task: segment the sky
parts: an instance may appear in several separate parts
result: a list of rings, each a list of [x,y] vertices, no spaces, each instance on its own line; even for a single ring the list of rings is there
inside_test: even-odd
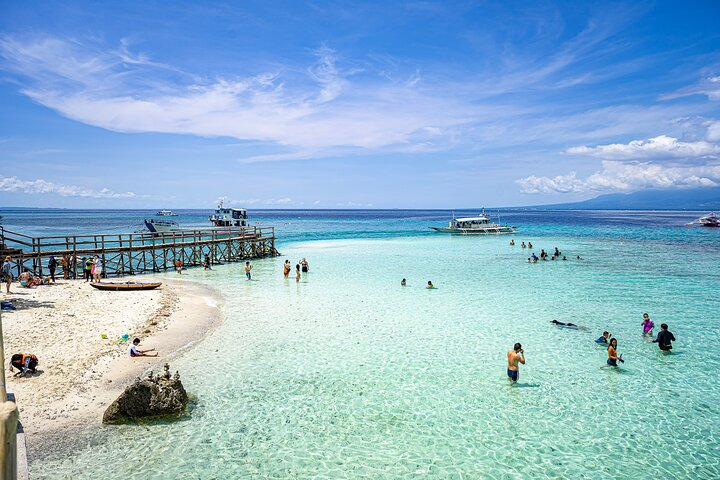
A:
[[[114,2],[0,0],[0,206],[88,208],[213,208],[220,196],[233,205],[252,208],[444,208],[515,206],[578,201],[602,194],[645,190],[718,187],[720,178],[720,1],[593,2],[483,1],[372,1]]]

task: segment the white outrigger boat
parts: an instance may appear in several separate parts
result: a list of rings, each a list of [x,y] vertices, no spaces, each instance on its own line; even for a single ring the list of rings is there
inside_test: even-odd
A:
[[[719,216],[713,212],[685,225],[689,226],[700,225],[706,227],[716,227],[714,228],[720,227],[720,216]]]
[[[457,218],[453,217],[448,227],[429,227],[438,232],[467,235],[470,234],[508,234],[515,233],[517,227],[505,225],[501,225],[497,223],[491,223],[490,218],[484,212],[480,215],[475,217]]]
[[[159,210],[156,214],[156,216],[178,216],[178,215],[170,210]]]
[[[147,230],[152,233],[164,233],[180,229],[179,224],[176,222],[171,220],[157,219],[145,219],[144,224]]]

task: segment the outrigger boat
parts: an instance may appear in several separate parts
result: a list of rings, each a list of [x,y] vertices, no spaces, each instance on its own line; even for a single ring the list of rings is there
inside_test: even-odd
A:
[[[151,283],[129,282],[122,283],[118,282],[108,282],[106,283],[91,283],[91,286],[99,290],[118,291],[150,290],[157,288],[163,284],[160,282]]]
[[[720,227],[720,217],[713,212],[700,218],[694,221],[687,224],[688,226],[699,225],[706,227]]]
[[[455,218],[454,213],[448,227],[429,227],[438,232],[464,235],[471,234],[510,234],[515,232],[517,228],[513,226],[501,225],[498,223],[491,223],[489,216],[484,213],[475,217]]]
[[[178,215],[170,210],[161,210],[156,213],[156,216],[178,216]]]
[[[179,229],[179,225],[176,221],[161,219],[145,219],[144,223],[147,230],[152,233],[163,233],[168,232]]]

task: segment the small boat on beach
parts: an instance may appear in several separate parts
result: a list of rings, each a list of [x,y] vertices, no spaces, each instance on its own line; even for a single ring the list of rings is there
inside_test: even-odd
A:
[[[156,213],[156,216],[178,216],[178,215],[170,210],[161,210]]]
[[[91,283],[91,286],[99,290],[117,291],[151,290],[157,288],[163,284],[160,282],[149,283],[133,282],[108,282],[106,283]]]
[[[696,220],[687,224],[689,226],[699,225],[705,227],[712,227],[716,228],[720,227],[720,217],[713,212],[700,218]]]
[[[467,235],[470,234],[508,234],[515,233],[517,228],[513,226],[501,225],[498,223],[492,223],[489,216],[484,213],[475,217],[455,218],[454,215],[448,227],[429,227],[437,232],[446,233]]]

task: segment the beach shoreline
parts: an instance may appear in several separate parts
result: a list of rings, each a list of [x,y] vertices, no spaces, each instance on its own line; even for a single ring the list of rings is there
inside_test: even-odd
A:
[[[106,408],[136,377],[144,375],[148,370],[161,371],[165,363],[172,365],[172,360],[208,336],[224,320],[221,311],[222,297],[216,290],[184,277],[178,278],[144,275],[141,281],[162,281],[161,289],[143,292],[111,292],[94,290],[89,284],[78,281],[60,281],[55,285],[25,289],[15,284],[10,295],[2,296],[17,305],[17,310],[3,313],[3,321],[6,357],[16,353],[33,353],[40,358],[37,375],[20,379],[6,372],[8,390],[15,393],[26,438],[29,462],[76,448],[79,438],[103,433],[102,416]],[[129,357],[127,350],[129,342],[116,343],[124,333],[141,338],[141,349],[155,348],[159,357]],[[100,338],[104,332],[108,339]]]

